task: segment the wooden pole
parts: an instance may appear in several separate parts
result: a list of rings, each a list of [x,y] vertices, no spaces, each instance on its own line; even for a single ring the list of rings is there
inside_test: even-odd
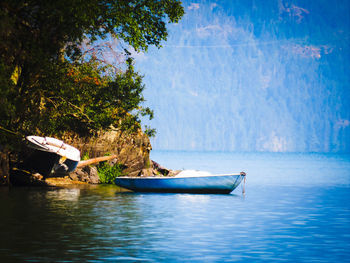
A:
[[[112,156],[108,156],[98,157],[82,161],[79,162],[77,166],[77,168],[84,167],[84,166],[96,164],[100,162],[107,161],[113,159],[117,157],[117,155],[110,155]]]

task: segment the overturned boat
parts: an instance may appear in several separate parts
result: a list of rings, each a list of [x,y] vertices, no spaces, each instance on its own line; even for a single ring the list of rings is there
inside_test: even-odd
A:
[[[26,139],[28,143],[28,147],[32,148],[33,152],[25,161],[24,167],[28,169],[39,173],[45,177],[49,176],[52,173],[66,173],[74,171],[78,164],[80,160],[80,151],[74,147],[65,143],[62,141],[55,138],[49,137],[31,136],[27,136]]]
[[[121,187],[137,192],[147,192],[170,193],[200,193],[223,194],[227,194],[233,191],[241,182],[245,178],[246,174],[243,172],[236,174],[231,174],[213,175],[207,172],[191,171],[186,170],[175,176],[169,177],[164,176],[146,177],[117,177],[115,180],[115,184]]]

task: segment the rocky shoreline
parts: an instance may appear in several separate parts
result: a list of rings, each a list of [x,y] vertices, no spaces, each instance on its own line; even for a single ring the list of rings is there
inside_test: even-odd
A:
[[[18,169],[13,169],[10,171],[10,175],[9,179],[12,186],[52,186],[78,185],[87,184],[99,184],[101,183],[99,178],[98,171],[96,166],[86,166],[81,168],[77,168],[75,171],[68,174],[53,174],[49,177],[45,178],[39,173],[31,173],[27,171]],[[175,171],[167,169],[161,166],[152,160],[152,167],[140,170],[138,176],[174,176],[180,171]]]
[[[150,159],[150,152],[152,148],[148,137],[140,130],[136,133],[130,134],[126,134],[116,129],[107,132],[101,133],[94,137],[84,138],[65,136],[62,139],[69,144],[75,147],[81,151],[81,155],[88,159],[109,155],[113,156],[114,158],[105,162],[111,167],[115,165],[121,165],[123,168],[122,172],[123,176],[135,177],[136,176],[175,176],[179,171],[173,171],[163,167]],[[97,184],[101,183],[98,172],[97,163],[76,168],[72,173],[52,174],[46,178],[34,171],[29,171],[19,168],[16,163],[12,164],[9,155],[3,154],[0,157],[0,175],[1,185],[24,186],[57,186],[87,184]]]

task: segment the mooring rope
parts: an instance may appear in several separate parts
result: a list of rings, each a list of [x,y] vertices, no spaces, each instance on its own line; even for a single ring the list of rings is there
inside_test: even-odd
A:
[[[243,176],[242,192],[243,195],[245,195],[245,191],[246,177],[246,173],[245,172],[241,172],[240,175]]]
[[[0,130],[2,130],[9,133],[23,138],[24,137],[26,137],[21,134],[17,132],[12,131],[1,126],[0,125]]]

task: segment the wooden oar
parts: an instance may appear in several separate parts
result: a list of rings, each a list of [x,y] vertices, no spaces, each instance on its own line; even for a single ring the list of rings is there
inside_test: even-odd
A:
[[[110,155],[112,156],[108,156],[98,157],[82,161],[79,162],[77,166],[77,168],[89,165],[95,164],[100,162],[109,160],[113,159],[117,157],[117,155]]]

